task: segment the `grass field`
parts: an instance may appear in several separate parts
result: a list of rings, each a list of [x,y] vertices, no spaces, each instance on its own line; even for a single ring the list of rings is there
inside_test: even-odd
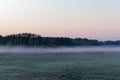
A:
[[[74,54],[51,54],[27,55],[1,55],[0,58],[0,80],[120,80],[120,54],[115,53],[111,54],[105,54],[101,53],[97,54],[76,54],[72,53]]]

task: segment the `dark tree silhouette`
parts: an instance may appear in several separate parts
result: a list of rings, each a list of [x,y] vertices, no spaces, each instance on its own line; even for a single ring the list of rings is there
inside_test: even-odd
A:
[[[78,38],[74,39],[66,37],[42,37],[39,35],[28,33],[21,33],[19,34],[15,34],[4,36],[4,37],[0,35],[0,45],[4,45],[15,46],[92,46],[107,45],[120,45],[120,41],[103,41],[93,40],[85,38]]]

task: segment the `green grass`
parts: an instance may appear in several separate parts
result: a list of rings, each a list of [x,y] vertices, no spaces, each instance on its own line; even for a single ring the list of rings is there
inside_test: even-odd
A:
[[[102,54],[49,54],[31,55],[1,55],[0,58],[0,80],[120,80],[120,54],[114,54],[116,53],[110,54],[104,54],[100,53]]]

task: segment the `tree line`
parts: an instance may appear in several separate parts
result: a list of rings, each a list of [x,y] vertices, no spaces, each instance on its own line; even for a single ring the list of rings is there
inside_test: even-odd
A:
[[[4,36],[0,36],[0,45],[9,46],[93,46],[108,45],[120,45],[120,41],[106,41],[102,42],[104,41],[93,40],[85,38],[75,38],[75,39],[67,37],[43,37],[39,35],[30,33],[21,33],[19,34],[15,34]]]

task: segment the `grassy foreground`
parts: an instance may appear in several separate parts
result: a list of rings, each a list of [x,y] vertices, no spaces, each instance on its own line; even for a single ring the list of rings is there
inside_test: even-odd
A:
[[[0,80],[120,80],[120,54],[104,54],[100,53],[102,54],[48,54],[30,55],[1,55],[0,58]]]

